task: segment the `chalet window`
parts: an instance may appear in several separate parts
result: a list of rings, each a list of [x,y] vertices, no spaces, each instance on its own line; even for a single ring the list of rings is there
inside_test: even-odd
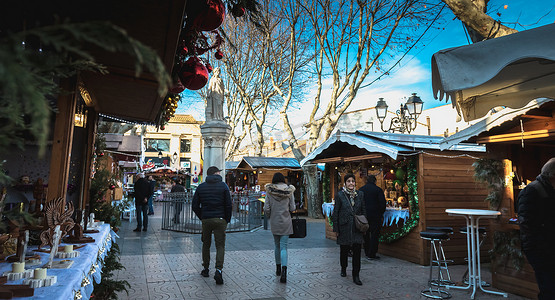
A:
[[[189,139],[181,139],[180,142],[180,152],[185,153],[190,153],[191,151],[191,140]]]
[[[161,152],[159,151],[165,152],[169,152],[170,150],[170,139],[144,139],[144,145],[147,153],[148,152]]]

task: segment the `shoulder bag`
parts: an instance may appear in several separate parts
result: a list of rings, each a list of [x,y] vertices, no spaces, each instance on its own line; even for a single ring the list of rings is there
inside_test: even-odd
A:
[[[353,207],[349,204],[353,213],[355,225],[358,230],[363,233],[367,233],[366,232],[369,228],[369,224],[367,219],[365,215],[358,215],[354,214],[354,212]]]

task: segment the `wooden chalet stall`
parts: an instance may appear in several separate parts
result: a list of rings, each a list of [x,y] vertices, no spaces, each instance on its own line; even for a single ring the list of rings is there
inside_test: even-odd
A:
[[[267,183],[271,183],[273,176],[276,172],[280,172],[285,176],[287,183],[296,187],[295,196],[297,203],[302,202],[302,208],[306,208],[306,200],[302,191],[303,173],[299,162],[293,158],[271,157],[244,157],[239,161],[234,169],[226,169],[226,181],[232,191],[253,190],[257,190],[264,191],[264,187]],[[232,167],[231,161],[225,165]]]
[[[300,164],[325,164],[325,177],[321,182],[328,185],[329,195],[324,194],[324,200],[332,200],[343,185],[343,176],[347,173],[355,174],[358,189],[365,184],[367,175],[376,175],[377,185],[384,189],[388,206],[384,218],[386,222],[383,227],[379,252],[386,255],[425,265],[429,263],[429,242],[422,240],[418,234],[428,226],[453,226],[456,230],[465,225],[464,219],[448,216],[444,210],[450,208],[486,209],[488,204],[484,202],[487,192],[483,185],[475,182],[473,178],[474,170],[472,165],[476,157],[483,155],[485,148],[474,144],[457,144],[452,151],[439,151],[440,137],[358,131],[353,133],[345,132],[338,132],[307,156]],[[466,239],[464,235],[456,233],[444,246],[447,257],[458,263],[463,263],[467,253]],[[488,243],[482,249],[486,252],[490,248]]]
[[[447,147],[462,140],[476,142],[485,144],[490,158],[503,161],[506,184],[502,201],[498,209],[502,214],[498,221],[494,224],[494,229],[499,237],[509,240],[514,240],[515,245],[520,245],[519,232],[519,227],[516,223],[517,215],[514,208],[514,203],[520,191],[529,183],[534,180],[547,160],[555,156],[555,102],[551,99],[541,99],[533,101],[521,109],[513,109],[507,108],[456,134],[445,140],[442,147]],[[498,288],[509,292],[531,298],[536,298],[538,290],[533,270],[526,260],[520,270],[516,270],[512,259],[502,259],[497,255],[493,264],[493,285]]]
[[[432,59],[432,80],[435,94],[451,100],[464,119],[468,121],[483,117],[496,107],[504,107],[462,131],[445,139],[440,147],[447,148],[462,141],[475,142],[486,145],[488,157],[503,162],[504,168],[505,186],[502,199],[498,209],[503,214],[494,224],[497,238],[495,244],[502,253],[495,255],[492,263],[493,269],[493,286],[511,293],[531,298],[537,298],[538,289],[533,270],[526,260],[519,271],[514,265],[523,260],[502,258],[504,254],[520,252],[519,226],[514,223],[516,215],[514,209],[514,202],[521,190],[540,173],[542,167],[548,159],[555,156],[555,84],[555,23],[497,38],[466,46],[444,50],[435,53]]]

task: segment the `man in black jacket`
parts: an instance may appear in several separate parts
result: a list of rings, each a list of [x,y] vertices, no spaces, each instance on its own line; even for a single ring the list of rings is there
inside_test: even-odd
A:
[[[538,300],[555,299],[555,234],[552,229],[555,228],[555,219],[553,215],[555,208],[555,158],[551,158],[542,168],[541,173],[533,182],[529,184],[519,193],[518,200],[515,204],[520,226],[521,247],[534,271],[539,289]]]
[[[147,231],[148,223],[148,199],[152,194],[152,190],[149,181],[144,178],[144,173],[139,173],[139,179],[135,182],[134,186],[135,202],[137,218],[137,228],[132,231],[138,232],[141,231],[141,226],[143,231]]]
[[[230,192],[228,187],[222,180],[219,168],[212,166],[207,169],[207,176],[205,182],[199,185],[195,192],[192,203],[192,208],[197,217],[202,221],[202,248],[203,270],[200,274],[205,277],[209,277],[210,252],[212,233],[214,233],[214,237],[216,248],[216,271],[214,277],[216,284],[223,284],[222,271],[224,261],[225,249],[225,241],[227,224],[231,221],[232,204]]]
[[[373,175],[369,175],[367,178],[367,184],[359,189],[364,193],[364,197],[366,208],[366,214],[369,224],[369,228],[364,236],[364,248],[367,259],[379,259],[380,257],[376,255],[378,250],[379,238],[383,220],[383,215],[386,208],[386,202],[383,190],[375,184],[377,178]]]

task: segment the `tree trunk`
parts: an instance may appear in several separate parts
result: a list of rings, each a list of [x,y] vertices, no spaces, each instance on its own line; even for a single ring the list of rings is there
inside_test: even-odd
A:
[[[465,25],[467,25],[474,30],[485,39],[491,39],[507,35],[518,32],[518,31],[503,25],[485,13],[483,8],[478,7],[473,0],[442,0]],[[487,2],[482,4],[487,5]],[[473,39],[476,38],[474,35]]]
[[[319,183],[317,176],[317,166],[312,164],[307,165],[303,166],[303,170],[306,186],[308,216],[312,218],[319,219],[323,218],[322,209],[322,205],[323,199],[318,196]]]

